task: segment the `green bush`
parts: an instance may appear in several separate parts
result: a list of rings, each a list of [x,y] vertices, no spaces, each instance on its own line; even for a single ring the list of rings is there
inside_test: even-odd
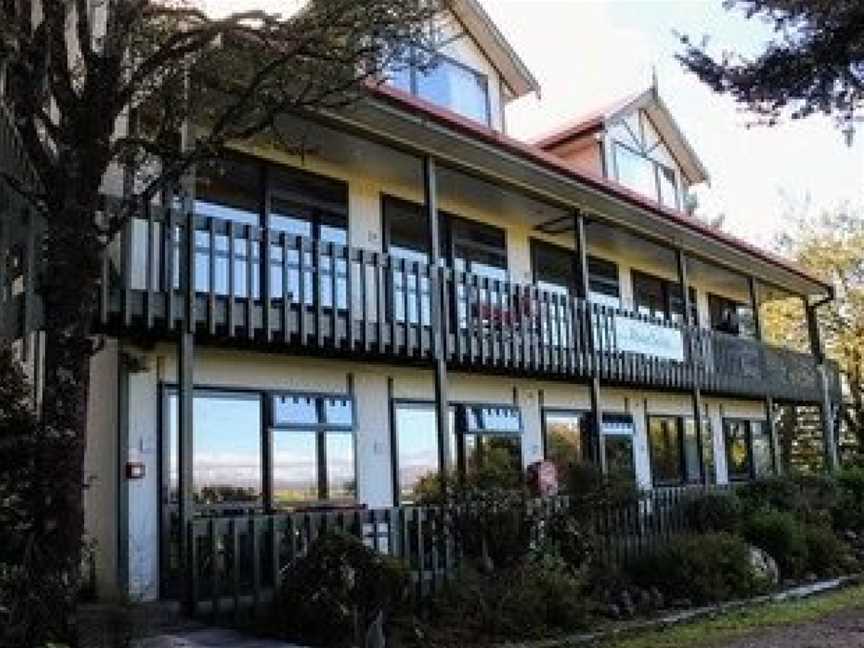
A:
[[[819,576],[828,577],[840,575],[852,567],[849,549],[837,536],[830,527],[819,525],[806,525],[804,529],[804,539],[807,546],[808,561],[807,565],[808,571]]]
[[[836,479],[838,491],[838,497],[832,512],[834,527],[840,530],[848,530],[856,532],[864,531],[864,466],[856,465],[845,468],[836,475]]]
[[[549,555],[561,560],[565,569],[574,574],[584,575],[595,561],[597,537],[590,525],[583,519],[569,511],[562,511],[554,514],[537,524],[538,538],[529,555],[530,561],[543,561]]]
[[[636,585],[643,588],[656,587],[669,600],[687,600],[693,604],[703,604],[752,595],[769,587],[754,571],[750,561],[750,549],[742,539],[727,533],[711,533],[678,538],[631,563],[626,571]]]
[[[708,492],[688,501],[685,505],[685,515],[689,528],[698,533],[726,532],[733,533],[739,528],[742,510],[740,499],[732,492],[726,493]]]
[[[554,560],[527,563],[490,574],[468,568],[462,570],[459,578],[444,590],[423,602],[422,616],[403,620],[398,624],[400,643],[421,646],[439,645],[456,646],[481,645],[503,641],[539,639],[585,629],[588,618],[588,607],[582,581]]]
[[[284,637],[318,645],[337,646],[353,645],[359,633],[363,633],[379,612],[388,614],[403,601],[407,593],[408,577],[401,563],[373,551],[356,538],[341,533],[327,532],[314,542],[306,555],[289,566],[283,577],[283,586],[274,617],[277,629]]]
[[[777,563],[783,578],[799,578],[806,573],[808,565],[808,547],[803,525],[791,512],[770,510],[759,510],[751,514],[745,522],[742,535],[751,543],[767,552]]]
[[[822,524],[830,522],[829,512],[836,506],[838,495],[837,481],[831,476],[814,474],[794,474],[789,476],[776,476],[759,479],[742,485],[736,491],[746,513],[750,513],[761,510],[771,509],[794,514],[804,522]]]

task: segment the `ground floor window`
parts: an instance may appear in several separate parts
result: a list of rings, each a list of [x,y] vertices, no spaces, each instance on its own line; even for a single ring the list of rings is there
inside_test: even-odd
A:
[[[543,413],[543,426],[545,437],[545,459],[556,466],[556,470],[559,481],[563,487],[563,481],[572,466],[592,462],[593,458],[592,443],[592,421],[589,412],[546,410]]]
[[[724,438],[725,442],[728,474],[730,480],[745,480],[774,474],[773,445],[765,422],[760,420],[726,419],[724,423]]]
[[[192,464],[194,501],[200,512],[257,509],[268,505],[277,507],[354,501],[356,494],[356,473],[354,439],[354,409],[352,397],[346,395],[196,389],[193,401],[193,439]],[[179,452],[177,392],[171,387],[166,396],[166,449],[169,504],[177,504],[179,492]],[[263,502],[266,491],[272,492],[272,501]],[[270,476],[269,488],[265,488],[265,474]]]
[[[653,483],[658,486],[701,482],[702,478],[701,442],[697,434],[693,418],[672,416],[648,416],[648,437]]]
[[[473,476],[513,482],[514,486],[521,482],[522,468],[522,435],[521,416],[517,407],[455,404],[449,407],[449,453],[445,470],[463,476]],[[439,462],[439,445],[435,405],[430,402],[395,401],[393,405],[394,436],[396,449],[394,456],[396,464],[394,472],[399,503],[410,503],[434,494],[441,469]]]
[[[356,469],[355,464],[353,403],[349,398],[304,394],[288,393],[272,395],[271,419],[273,466],[273,503],[278,507],[314,502],[350,502],[356,498]]]
[[[263,481],[262,454],[261,396],[257,393],[215,391],[196,391],[193,402],[193,499],[197,506],[221,508],[257,507],[262,504]],[[177,503],[179,492],[179,445],[176,392],[170,392],[167,399],[168,411],[168,489],[170,502]]]
[[[608,476],[626,480],[635,480],[634,451],[633,445],[634,427],[632,416],[628,414],[603,413],[602,424],[603,451],[605,452],[606,470]]]

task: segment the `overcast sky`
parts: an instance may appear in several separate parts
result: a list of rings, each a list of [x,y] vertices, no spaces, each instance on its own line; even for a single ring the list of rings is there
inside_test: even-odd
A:
[[[711,174],[711,187],[700,193],[702,208],[709,214],[726,213],[726,230],[761,244],[769,244],[784,225],[783,214],[809,198],[813,209],[828,208],[846,202],[861,202],[864,177],[864,123],[852,149],[847,147],[841,134],[828,119],[817,117],[769,129],[747,127],[748,118],[729,100],[718,97],[683,70],[673,57],[680,48],[673,32],[677,30],[699,38],[710,33],[710,47],[718,51],[729,49],[744,53],[755,51],[770,34],[769,26],[754,20],[748,21],[739,13],[723,11],[721,0],[482,0],[484,6],[540,81],[543,91],[541,100],[528,98],[517,101],[508,109],[508,127],[512,136],[527,137],[542,133],[573,116],[651,85],[652,67],[656,67],[661,95]]]

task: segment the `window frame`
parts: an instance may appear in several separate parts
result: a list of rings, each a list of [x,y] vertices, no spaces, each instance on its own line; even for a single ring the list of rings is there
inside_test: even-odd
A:
[[[640,308],[638,287],[640,282],[656,282],[659,286],[661,295],[663,322],[676,324],[680,326],[699,326],[698,299],[698,292],[695,286],[688,284],[688,290],[690,302],[690,314],[684,314],[683,293],[681,301],[681,311],[673,310],[673,302],[677,297],[673,294],[673,290],[680,290],[680,283],[637,269],[631,269],[631,282],[633,297],[633,309],[638,314]],[[652,312],[648,317],[653,320],[659,320]],[[675,322],[674,316],[681,316],[683,321]]]
[[[586,409],[553,407],[540,407],[541,423],[542,445],[544,461],[549,461],[549,430],[547,416],[552,416],[578,418],[583,418],[586,425],[586,438],[582,442],[586,445],[582,449],[586,456],[584,462],[597,466],[597,436],[596,427],[593,423],[593,415],[591,411]],[[558,475],[559,483],[562,476]]]
[[[729,482],[745,482],[754,480],[763,476],[757,474],[753,437],[753,424],[757,423],[761,425],[768,439],[769,451],[771,459],[771,475],[777,475],[777,463],[775,441],[770,432],[770,427],[767,419],[747,417],[733,417],[723,417],[723,435],[727,477]],[[748,465],[747,474],[737,473],[732,473],[731,469],[729,435],[729,424],[740,423],[745,424],[745,446],[747,451]]]
[[[750,319],[755,323],[752,305],[721,295],[709,292],[707,295],[708,300],[709,322],[711,330],[744,339],[757,340],[757,333],[754,325],[753,330],[747,331],[742,327],[741,308],[750,312]],[[715,323],[715,314],[717,309],[731,308],[735,318],[734,323],[734,330],[727,330]]]
[[[467,473],[464,436],[469,435],[480,437],[501,437],[518,439],[520,450],[520,473],[524,476],[526,468],[522,455],[525,432],[522,408],[513,404],[460,401],[456,402],[450,401],[447,408],[453,415],[453,425],[450,442],[455,441],[455,446],[450,448],[450,455],[447,459],[449,464],[442,468],[439,460],[438,473],[454,471],[461,480]],[[400,407],[423,409],[429,408],[435,411],[435,400],[399,398],[390,396],[391,458],[392,481],[394,505],[401,506],[401,483],[399,477],[400,468],[399,457],[400,452],[396,422],[396,410]],[[470,408],[515,410],[519,417],[519,431],[468,431],[466,417],[460,413]],[[440,447],[437,453],[440,459]]]
[[[439,59],[450,65],[454,66],[474,75],[482,84],[478,84],[483,88],[485,111],[485,119],[477,120],[473,117],[457,111],[450,106],[420,95],[419,91],[417,58],[416,48],[412,48],[407,53],[406,60],[399,63],[408,72],[409,86],[409,94],[420,99],[441,107],[462,117],[481,124],[491,128],[492,124],[492,113],[490,83],[488,75],[449,55],[439,52],[426,52],[431,61],[424,67],[431,69],[435,60]],[[400,87],[391,83],[391,79],[385,71],[384,78],[385,82],[398,89]]]
[[[682,202],[682,193],[676,169],[650,157],[650,150],[643,152],[619,139],[614,139],[612,145],[613,158],[615,171],[615,180],[620,184],[641,195],[645,195],[641,190],[626,183],[621,179],[621,172],[618,151],[619,147],[636,157],[650,164],[654,187],[653,195],[647,196],[662,207],[671,209],[680,210]],[[675,201],[674,205],[669,205],[664,202],[660,176],[662,169],[670,171],[674,179]],[[641,130],[641,118],[640,120],[640,132]]]
[[[320,430],[316,437],[316,444],[320,443],[321,433],[326,444],[326,433],[350,434],[352,438],[355,482],[357,478],[357,402],[353,392],[353,381],[349,378],[348,390],[344,392],[328,392],[228,386],[196,385],[193,392],[194,396],[201,394],[234,394],[238,397],[258,398],[260,403],[259,418],[261,456],[261,496],[256,506],[219,505],[195,506],[197,516],[205,517],[212,511],[242,508],[258,511],[273,511],[300,510],[308,508],[339,508],[357,503],[357,498],[333,500],[321,496],[321,478],[327,479],[326,462],[323,471],[320,463],[322,455],[319,448],[317,453],[318,461],[319,497],[315,500],[299,502],[286,506],[276,506],[273,497],[273,432],[314,432]],[[320,426],[316,428],[309,426],[274,426],[273,397],[288,394],[314,398],[350,401],[352,412],[352,426]],[[178,503],[170,501],[170,471],[171,443],[169,398],[179,394],[179,385],[173,382],[161,382],[159,386],[159,452],[158,463],[161,483],[164,495],[160,499],[160,505],[164,511],[163,517],[168,515]],[[325,495],[329,490],[329,483],[324,489]],[[167,517],[162,524],[168,524]]]
[[[679,486],[687,484],[684,444],[684,428],[683,417],[675,415],[653,414],[646,414],[646,431],[649,459],[651,470],[652,486],[657,487]],[[674,432],[677,439],[678,453],[677,461],[678,467],[678,477],[674,479],[660,479],[655,468],[656,455],[652,441],[652,421],[657,419],[673,420],[675,428]]]

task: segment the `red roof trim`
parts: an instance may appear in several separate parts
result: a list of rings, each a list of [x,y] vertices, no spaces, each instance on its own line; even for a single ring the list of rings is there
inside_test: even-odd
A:
[[[486,142],[517,156],[638,207],[716,241],[728,245],[796,275],[803,279],[820,285],[830,293],[834,290],[830,284],[781,257],[738,238],[715,229],[681,212],[664,207],[619,184],[597,175],[569,166],[560,158],[541,149],[505,135],[455,113],[386,84],[369,85],[374,97],[390,102],[400,108],[416,113],[469,136]]]
[[[602,116],[597,116],[568,127],[566,127],[532,142],[531,145],[539,149],[548,150],[556,147],[569,141],[602,129],[605,121]]]

